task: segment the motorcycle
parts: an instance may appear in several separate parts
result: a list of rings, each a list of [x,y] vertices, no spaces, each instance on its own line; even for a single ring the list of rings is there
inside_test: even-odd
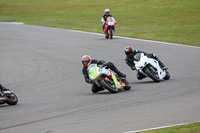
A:
[[[163,80],[168,80],[170,77],[170,73],[166,70],[161,69],[161,68],[158,61],[152,58],[147,57],[147,56],[143,54],[145,53],[139,53],[134,56],[134,61],[136,70],[140,72],[142,74],[147,77],[150,77],[153,81],[158,82],[162,81]]]
[[[115,29],[116,22],[114,18],[112,17],[108,17],[106,23],[105,21],[104,32],[107,40],[108,38],[112,39],[113,37],[113,36]]]
[[[118,93],[120,91],[125,90],[129,90],[132,88],[129,86],[129,82],[126,79],[119,76],[109,68],[96,66],[98,65],[96,64],[92,64],[87,68],[89,75],[89,77],[93,82],[94,83],[103,90],[105,89],[111,92],[112,93]],[[93,93],[95,93],[94,91]]]
[[[9,89],[5,90],[1,90],[0,88],[0,104],[5,104],[6,103],[10,105],[16,105],[18,103],[18,99],[16,95],[10,90]]]

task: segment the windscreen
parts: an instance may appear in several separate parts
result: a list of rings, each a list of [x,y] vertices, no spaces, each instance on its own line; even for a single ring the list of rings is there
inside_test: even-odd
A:
[[[139,61],[141,57],[141,53],[137,53],[134,57],[135,62],[136,61]]]
[[[114,17],[108,17],[107,20],[110,21],[114,21],[113,18]]]
[[[89,71],[93,66],[94,68],[96,64],[90,64],[87,69]]]

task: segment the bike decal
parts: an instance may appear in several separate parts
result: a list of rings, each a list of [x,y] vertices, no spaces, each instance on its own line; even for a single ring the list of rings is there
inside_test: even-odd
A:
[[[93,77],[97,77],[96,67],[95,66],[89,69],[89,75]]]
[[[0,98],[0,100],[5,100],[5,98]]]
[[[101,72],[102,71],[100,67],[98,70],[98,72]]]
[[[114,74],[113,73],[113,78],[112,76],[113,82],[114,82],[116,87],[118,88],[116,89],[121,88],[120,82],[119,82]]]

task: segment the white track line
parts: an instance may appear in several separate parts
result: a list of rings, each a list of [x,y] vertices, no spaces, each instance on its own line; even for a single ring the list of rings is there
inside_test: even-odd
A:
[[[1,22],[0,20],[0,25],[1,23],[6,24],[25,24],[22,22]]]
[[[177,126],[189,124],[194,123],[196,122],[190,122],[188,123],[184,123],[172,125],[164,126],[152,128],[140,130],[133,131],[123,132],[126,133],[135,133],[140,132],[153,130],[165,128]]]
[[[116,36],[114,37],[125,39],[134,40],[148,42],[158,43],[162,44],[173,45],[186,47],[193,48],[200,48],[200,47],[194,46],[185,45],[181,44],[172,43],[157,41],[150,40],[140,39],[126,37]],[[95,35],[106,36],[104,34],[96,33],[89,32],[83,31],[74,30],[70,30],[70,31],[82,33],[91,34]]]

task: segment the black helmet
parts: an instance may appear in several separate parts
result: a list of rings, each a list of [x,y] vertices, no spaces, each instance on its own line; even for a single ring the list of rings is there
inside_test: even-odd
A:
[[[125,50],[125,54],[129,57],[132,57],[133,51],[133,50],[130,46],[126,46],[124,52]]]

